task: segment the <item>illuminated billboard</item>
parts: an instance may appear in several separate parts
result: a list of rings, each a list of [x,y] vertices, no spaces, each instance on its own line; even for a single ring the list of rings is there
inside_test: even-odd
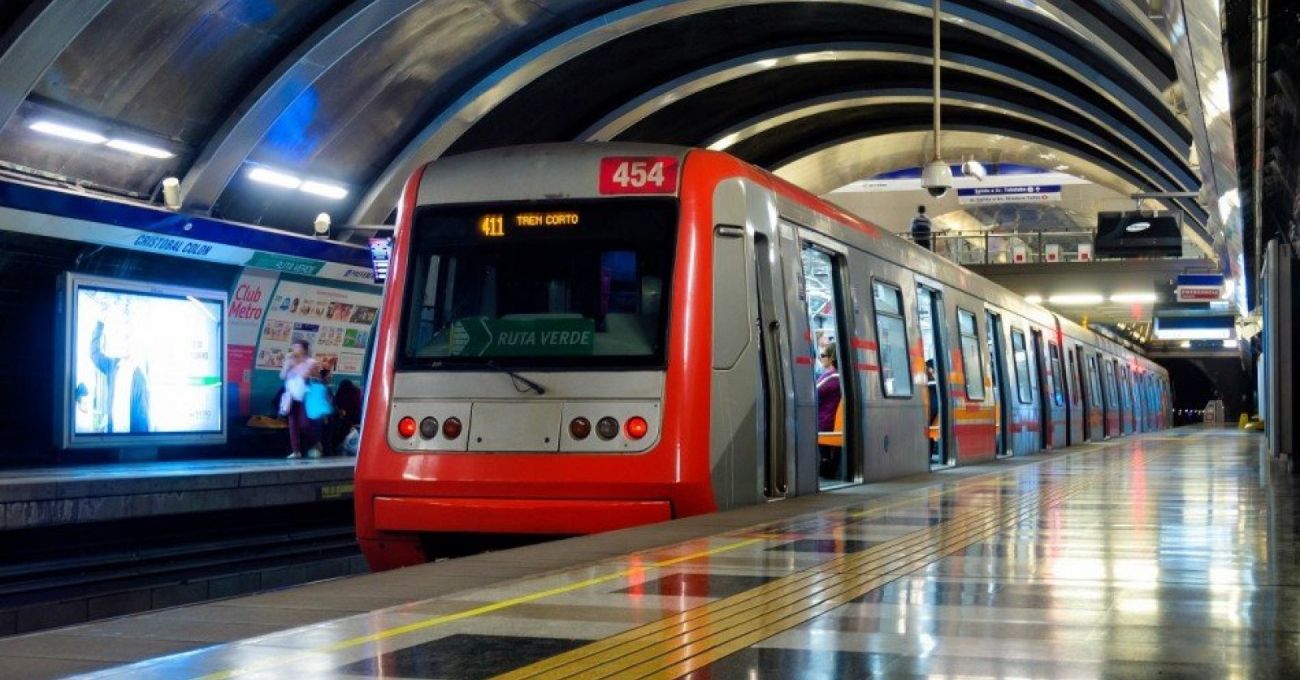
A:
[[[226,292],[69,274],[62,281],[60,318],[65,349],[60,374],[62,405],[61,437],[64,448],[150,446],[225,442],[226,436],[225,392]]]

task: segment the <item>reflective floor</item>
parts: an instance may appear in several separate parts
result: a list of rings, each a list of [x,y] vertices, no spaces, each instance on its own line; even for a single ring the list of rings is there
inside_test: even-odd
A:
[[[479,678],[642,677],[737,678],[979,677],[1016,678],[1300,678],[1300,568],[1296,554],[1293,479],[1283,476],[1273,483],[1259,457],[1259,435],[1228,430],[1188,430],[1081,447],[1076,452],[995,474],[968,477],[859,504],[534,578],[284,631],[99,672],[92,677],[135,678]],[[421,577],[414,568],[387,580],[390,588]]]

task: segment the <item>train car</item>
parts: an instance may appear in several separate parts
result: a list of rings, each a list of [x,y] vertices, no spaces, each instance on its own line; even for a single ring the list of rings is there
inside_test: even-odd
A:
[[[1158,365],[734,157],[705,150],[642,144],[554,144],[485,151],[437,160],[411,176],[401,200],[367,401],[355,489],[358,538],[372,569],[386,569],[425,561],[449,535],[465,534],[573,535],[608,530],[735,507],[1120,435],[1136,415],[1120,401],[1117,381],[1150,374],[1154,398],[1168,411],[1167,382]]]

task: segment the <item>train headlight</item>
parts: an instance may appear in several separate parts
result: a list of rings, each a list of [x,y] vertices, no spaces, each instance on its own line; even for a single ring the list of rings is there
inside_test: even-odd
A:
[[[447,419],[442,426],[442,432],[445,438],[449,440],[455,440],[461,434],[462,428],[462,422],[457,418],[453,417]]]
[[[436,437],[439,430],[439,424],[436,418],[430,417],[426,417],[420,421],[419,430],[421,437],[427,440]]]
[[[569,430],[573,439],[578,440],[584,440],[590,435],[592,427],[591,422],[587,419],[583,417],[577,417],[572,420],[569,425]]]
[[[399,422],[397,428],[399,435],[408,439],[414,436],[417,430],[417,424],[413,417],[408,416],[402,418]]]
[[[602,418],[597,422],[596,429],[597,434],[601,439],[610,440],[619,435],[619,422],[613,417],[606,416]]]
[[[638,440],[644,437],[648,432],[648,423],[643,417],[635,416],[627,420],[625,427],[625,431],[628,437],[634,440]]]

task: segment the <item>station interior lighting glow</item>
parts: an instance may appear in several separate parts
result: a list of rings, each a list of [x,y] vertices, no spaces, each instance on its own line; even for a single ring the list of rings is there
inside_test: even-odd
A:
[[[1067,306],[1076,305],[1085,305],[1098,304],[1102,303],[1105,299],[1102,295],[1093,293],[1073,293],[1067,294],[1052,295],[1048,299],[1050,304]]]
[[[305,193],[336,200],[346,197],[349,192],[345,187],[315,180],[304,180],[291,174],[259,166],[250,169],[247,174],[248,178],[253,181],[287,189],[297,189]]]
[[[1116,303],[1154,303],[1158,299],[1156,293],[1152,292],[1129,292],[1127,293],[1118,293],[1110,296],[1110,301]]]
[[[342,199],[348,195],[348,190],[340,186],[308,180],[303,182],[299,188],[303,192],[328,198],[335,199]]]
[[[1031,304],[1042,304],[1043,298],[1039,295],[1025,295],[1025,301]]]
[[[174,157],[174,154],[164,149],[123,139],[111,139],[106,142],[106,146],[118,150],[138,155],[159,159],[168,159]]]
[[[1238,348],[1239,344],[1239,340],[1233,338],[1223,340],[1223,347],[1226,348],[1233,349]]]
[[[103,145],[115,150],[127,152],[136,155],[160,159],[174,158],[175,154],[163,148],[126,139],[115,138],[111,139],[96,131],[46,120],[40,120],[32,123],[28,126],[31,130],[44,134],[61,138],[93,145]]]
[[[1155,328],[1155,338],[1161,340],[1226,340],[1231,338],[1233,330],[1229,328],[1169,328],[1165,329]]]
[[[47,121],[37,121],[28,126],[33,130],[41,133],[66,139],[92,144],[104,144],[108,139],[97,132],[80,128]]]
[[[1182,348],[1187,349],[1191,347],[1191,341],[1189,340],[1185,340],[1181,342],[1179,346]]]
[[[260,167],[254,167],[247,173],[250,180],[261,183],[288,189],[296,189],[301,186],[302,180],[294,176]]]

